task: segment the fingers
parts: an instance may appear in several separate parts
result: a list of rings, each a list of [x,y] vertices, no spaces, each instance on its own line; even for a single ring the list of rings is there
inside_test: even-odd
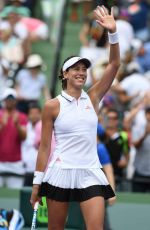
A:
[[[114,14],[114,9],[115,8],[111,7],[111,16],[115,15]]]
[[[35,202],[31,200],[30,199],[30,203],[33,209],[34,209]]]
[[[105,14],[105,15],[109,15],[108,10],[103,4],[102,7],[102,8]]]
[[[96,16],[99,20],[99,17],[101,20],[103,16],[101,14],[98,8],[95,10],[94,11]]]
[[[97,7],[100,13],[103,17],[105,16],[105,12],[102,6],[101,7],[99,6]]]
[[[106,17],[104,16],[109,15],[108,11],[105,6],[101,5],[103,6],[98,6],[95,11],[95,13],[98,15],[96,16],[102,17]]]
[[[108,199],[108,203],[109,205],[113,205],[116,201],[116,196]]]
[[[35,205],[37,202],[42,206],[43,206],[42,198],[41,197],[35,200],[30,199],[30,203],[33,209],[34,209]]]

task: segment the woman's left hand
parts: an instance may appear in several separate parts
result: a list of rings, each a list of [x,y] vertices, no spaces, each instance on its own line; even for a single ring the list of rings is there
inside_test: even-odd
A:
[[[96,22],[106,29],[109,29],[107,30],[111,33],[114,33],[116,30],[116,24],[113,14],[113,6],[111,9],[111,14],[109,14],[107,9],[102,5],[103,6],[98,6],[94,11],[96,18]]]
[[[116,195],[115,197],[109,198],[107,201],[109,205],[113,205],[116,201]]]

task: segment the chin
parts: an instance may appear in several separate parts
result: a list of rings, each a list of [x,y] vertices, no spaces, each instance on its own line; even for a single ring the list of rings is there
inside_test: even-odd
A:
[[[75,86],[75,88],[80,89],[82,89],[84,86],[84,84],[79,84]]]

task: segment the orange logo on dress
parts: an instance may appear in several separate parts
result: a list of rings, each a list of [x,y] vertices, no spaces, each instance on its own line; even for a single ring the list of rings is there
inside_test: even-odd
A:
[[[88,105],[84,108],[88,110],[91,109],[91,106]]]
[[[58,162],[62,161],[61,160],[59,157],[55,160]]]

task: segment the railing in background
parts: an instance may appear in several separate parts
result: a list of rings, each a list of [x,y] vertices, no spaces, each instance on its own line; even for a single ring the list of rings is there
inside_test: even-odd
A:
[[[64,33],[66,18],[67,6],[68,0],[61,0],[60,5],[61,3],[61,9],[59,7],[59,10],[61,10],[59,19],[57,26],[58,26],[57,31],[56,42],[56,46],[54,55],[54,59],[51,80],[51,88],[50,90],[53,98],[55,95],[57,84],[57,77],[56,77],[58,73],[58,69],[60,64],[61,51],[63,43],[64,37]]]

